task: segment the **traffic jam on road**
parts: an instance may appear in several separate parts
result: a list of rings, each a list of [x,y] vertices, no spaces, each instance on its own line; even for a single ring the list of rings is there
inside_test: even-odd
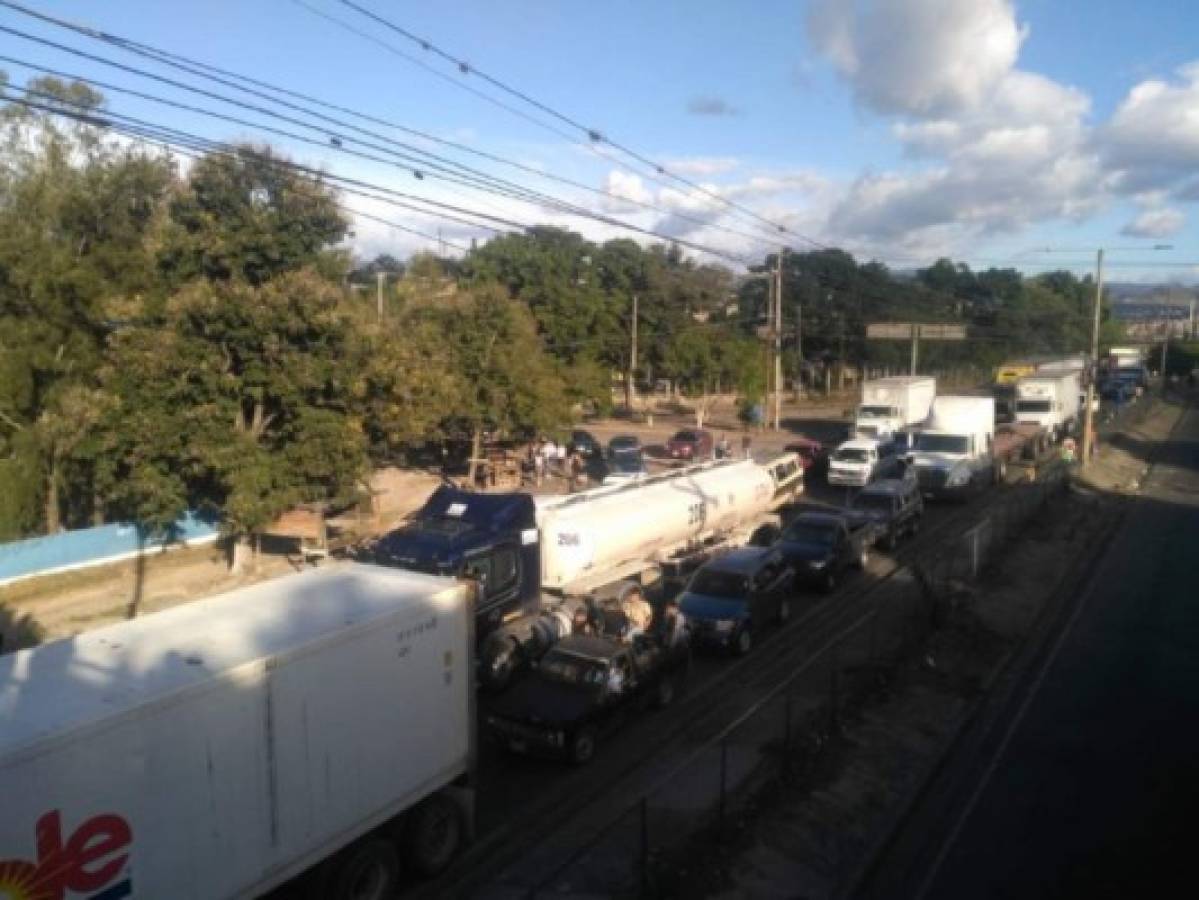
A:
[[[635,721],[679,697],[700,660],[707,669],[734,665],[780,629],[795,628],[799,603],[837,603],[830,595],[868,566],[876,551],[893,552],[920,530],[927,500],[970,498],[1003,481],[1006,469],[1076,432],[1084,369],[1049,360],[978,394],[939,395],[932,377],[891,377],[866,382],[846,440],[831,451],[812,438],[797,438],[773,456],[740,455],[703,429],[685,429],[666,445],[667,465],[649,469],[637,435],[617,435],[606,448],[593,439],[587,453],[613,459],[612,478],[576,493],[477,492],[444,483],[406,524],[361,549],[355,560],[297,574],[0,659],[0,684],[33,677],[37,709],[10,710],[15,726],[0,737],[0,762],[15,784],[63,785],[48,793],[19,790],[6,807],[6,821],[28,823],[80,804],[80,755],[90,746],[116,757],[155,735],[180,751],[147,782],[127,767],[112,769],[112,783],[86,785],[87,807],[124,822],[123,798],[134,797],[163,823],[169,809],[193,809],[192,834],[226,836],[194,846],[168,828],[131,835],[153,849],[154,865],[136,869],[137,890],[144,896],[170,896],[180,867],[203,874],[205,896],[242,895],[272,890],[305,870],[322,885],[320,897],[350,897],[363,872],[393,879],[400,854],[421,874],[441,871],[473,832],[476,742],[488,757],[528,756],[551,766],[590,764]],[[232,858],[220,848],[250,819],[274,821],[272,844]],[[79,664],[119,672],[126,689],[77,691],[70,670]],[[87,853],[93,872],[108,871],[119,844],[98,840]],[[271,778],[286,779],[287,791],[256,789],[259,759],[271,759]],[[239,789],[218,796],[207,788],[215,766]],[[208,739],[180,744],[195,724],[203,722]],[[1124,367],[1103,383],[1133,383]],[[995,398],[1012,398],[1009,423]],[[171,660],[166,667],[147,668],[149,658]]]

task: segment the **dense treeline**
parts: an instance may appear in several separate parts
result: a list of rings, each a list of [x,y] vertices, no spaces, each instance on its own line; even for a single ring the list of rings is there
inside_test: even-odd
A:
[[[516,434],[563,427],[581,407],[610,408],[614,382],[629,369],[634,298],[639,332],[638,374],[643,379],[668,378],[693,397],[732,390],[751,401],[762,395],[766,370],[761,325],[766,281],[686,259],[677,248],[614,240],[600,245],[563,230],[544,229],[492,239],[458,262],[418,256],[404,264],[387,257],[356,267],[345,247],[349,224],[331,187],[260,146],[184,161],[118,140],[98,128],[12,105],[0,112],[4,144],[0,161],[0,541],[118,518],[162,529],[188,508],[212,512],[230,535],[244,539],[296,502],[348,498],[361,486],[370,467],[420,445],[456,438],[478,443],[485,431]],[[975,273],[945,261],[908,279],[830,250],[786,257],[784,283],[788,322],[802,302],[805,356],[844,351],[851,360],[905,360],[905,348],[863,345],[863,322],[892,319],[970,322],[986,334],[984,346],[932,349],[948,362],[1019,352],[1083,347],[1090,287],[1065,274],[1025,280],[1012,270]],[[88,87],[45,79],[35,85],[78,113],[96,109],[103,99]],[[373,281],[377,271],[389,278],[385,316],[376,316]]]

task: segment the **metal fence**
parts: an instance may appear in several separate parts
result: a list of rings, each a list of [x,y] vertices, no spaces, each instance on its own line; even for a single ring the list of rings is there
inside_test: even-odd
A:
[[[864,703],[883,681],[883,675],[912,655],[938,626],[948,609],[968,595],[967,585],[981,575],[1003,545],[1068,484],[1067,467],[1056,465],[1042,472],[1039,482],[1015,486],[996,495],[976,525],[941,542],[870,587],[870,603],[816,652],[807,656],[762,691],[740,716],[712,738],[694,747],[685,760],[529,889],[527,897],[572,896],[650,897],[675,895],[672,872],[704,836],[718,840],[732,823],[748,815],[763,790],[780,778],[802,776],[816,764],[827,741],[837,734],[839,717]]]

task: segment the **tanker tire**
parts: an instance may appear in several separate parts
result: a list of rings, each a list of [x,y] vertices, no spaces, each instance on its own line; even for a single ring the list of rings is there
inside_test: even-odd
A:
[[[452,861],[462,840],[462,824],[459,810],[451,800],[440,794],[435,794],[417,806],[407,823],[405,847],[409,863],[418,872],[427,877],[438,874]]]
[[[570,759],[573,764],[580,766],[586,765],[594,758],[596,746],[595,732],[590,728],[584,728],[575,734],[570,744]]]
[[[321,879],[319,895],[330,900],[386,900],[394,894],[398,887],[400,867],[395,848],[390,842],[378,837],[367,837],[351,845],[331,860],[325,877]]]

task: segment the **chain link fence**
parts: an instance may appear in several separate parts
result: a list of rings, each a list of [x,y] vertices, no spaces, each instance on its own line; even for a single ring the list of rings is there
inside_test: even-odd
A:
[[[1039,481],[1010,487],[995,495],[976,524],[941,541],[870,587],[872,602],[817,651],[758,691],[754,702],[716,736],[694,747],[686,759],[526,892],[528,897],[650,897],[670,895],[670,862],[686,857],[704,836],[717,840],[734,822],[751,814],[754,801],[774,779],[802,777],[818,765],[824,745],[837,734],[839,717],[863,704],[886,680],[886,673],[920,650],[951,608],[969,596],[969,584],[980,577],[1004,545],[1068,485],[1068,467],[1060,464],[1041,471]]]

